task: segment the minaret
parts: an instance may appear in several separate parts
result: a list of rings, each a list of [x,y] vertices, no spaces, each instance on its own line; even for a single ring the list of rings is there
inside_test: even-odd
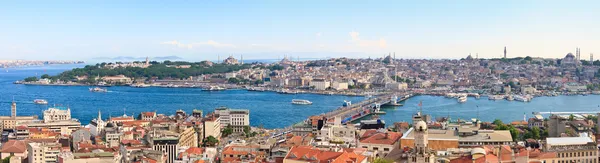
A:
[[[590,62],[589,60],[590,64],[593,64],[593,53],[590,53]]]
[[[16,102],[14,100],[14,96],[13,99],[11,106],[11,116],[12,118],[16,118],[17,111],[16,108],[17,110],[16,106]]]
[[[145,65],[148,66],[149,66],[149,57],[146,57],[146,60]]]
[[[98,114],[97,119],[98,121],[102,120],[101,116],[101,112],[102,111],[98,110]]]
[[[241,61],[242,66],[244,64],[243,55],[241,55],[241,60],[240,58]]]
[[[507,56],[507,53],[506,46],[504,48],[504,58],[508,57]]]

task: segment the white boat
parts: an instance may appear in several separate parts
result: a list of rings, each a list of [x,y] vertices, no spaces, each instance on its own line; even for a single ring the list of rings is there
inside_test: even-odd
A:
[[[458,98],[458,102],[463,103],[465,103],[467,100],[467,96],[462,96]]]
[[[130,86],[133,86],[131,87],[140,88],[145,88],[150,87],[150,85],[142,84],[135,84]]]
[[[291,103],[293,104],[300,105],[311,105],[312,103],[311,101],[299,99],[293,99]]]
[[[491,100],[499,100],[504,99],[504,96],[502,95],[489,95],[488,99]]]
[[[512,95],[507,95],[506,98],[508,101],[513,101],[514,99]]]
[[[210,87],[203,90],[208,91],[221,91],[227,89],[219,86],[210,86]]]
[[[515,95],[514,98],[516,101],[527,102],[528,102],[532,99],[528,96],[526,95],[523,96],[519,95]]]
[[[47,105],[48,103],[46,100],[42,99],[35,99],[34,102],[36,104],[43,105]]]
[[[105,88],[95,87],[93,88],[89,88],[89,91],[92,92],[107,92],[107,89]]]
[[[351,105],[351,101],[348,101],[344,100],[343,106],[346,107]]]

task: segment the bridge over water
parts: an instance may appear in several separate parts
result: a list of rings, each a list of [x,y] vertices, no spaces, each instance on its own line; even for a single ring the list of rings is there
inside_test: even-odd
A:
[[[413,94],[409,93],[403,93],[395,94],[389,93],[391,94],[386,94],[382,95],[369,99],[360,102],[352,105],[338,108],[330,112],[324,114],[322,115],[329,119],[336,117],[342,117],[342,123],[345,124],[356,120],[369,115],[378,113],[380,106],[390,105],[397,106],[399,102],[403,101],[413,96]]]

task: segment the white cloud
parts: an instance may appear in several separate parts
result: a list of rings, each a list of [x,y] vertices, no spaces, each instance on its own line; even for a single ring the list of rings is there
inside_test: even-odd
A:
[[[360,35],[360,33],[359,32],[351,31],[349,34],[351,38],[350,42],[351,42],[358,46],[363,47],[367,47],[382,48],[386,48],[387,46],[387,42],[385,39],[381,38],[378,40],[364,40],[359,37]]]
[[[209,40],[205,42],[201,42],[185,44],[175,40],[171,41],[162,42],[161,44],[170,45],[172,45],[180,48],[184,48],[191,49],[198,46],[209,46],[217,48],[234,48],[236,47],[232,44],[229,44],[221,43],[211,40]]]
[[[212,40],[209,40],[205,42],[201,42],[197,44],[200,45],[205,45],[212,46],[218,48],[235,48],[235,46],[231,44],[220,43]]]
[[[322,35],[321,31],[320,33],[319,31],[317,34],[316,32],[316,37],[321,37]]]

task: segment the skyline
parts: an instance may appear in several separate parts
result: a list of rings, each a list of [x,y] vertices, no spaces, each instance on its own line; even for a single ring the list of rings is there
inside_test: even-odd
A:
[[[54,2],[36,1],[35,3],[15,2],[1,2],[0,11],[0,59],[90,60],[101,57],[153,57],[176,56],[188,60],[217,60],[218,54],[223,58],[229,55],[237,57],[244,54],[244,59],[270,59],[281,58],[285,55],[303,58],[347,57],[354,58],[377,58],[394,51],[397,58],[441,58],[458,59],[477,54],[482,58],[501,58],[506,45],[508,58],[525,57],[562,58],[569,52],[574,54],[577,47],[581,48],[581,58],[587,60],[591,53],[600,53],[600,27],[600,23],[594,21],[600,14],[593,6],[600,3],[596,1],[580,1],[573,3],[558,1],[528,2],[515,1],[495,2],[462,1],[458,2],[436,2],[432,4],[417,2],[380,1],[373,3],[358,1],[313,1],[291,2],[267,1],[246,2],[242,1],[222,2],[187,2],[135,1],[127,2],[111,1],[106,4],[98,2],[78,2],[58,1]]]

